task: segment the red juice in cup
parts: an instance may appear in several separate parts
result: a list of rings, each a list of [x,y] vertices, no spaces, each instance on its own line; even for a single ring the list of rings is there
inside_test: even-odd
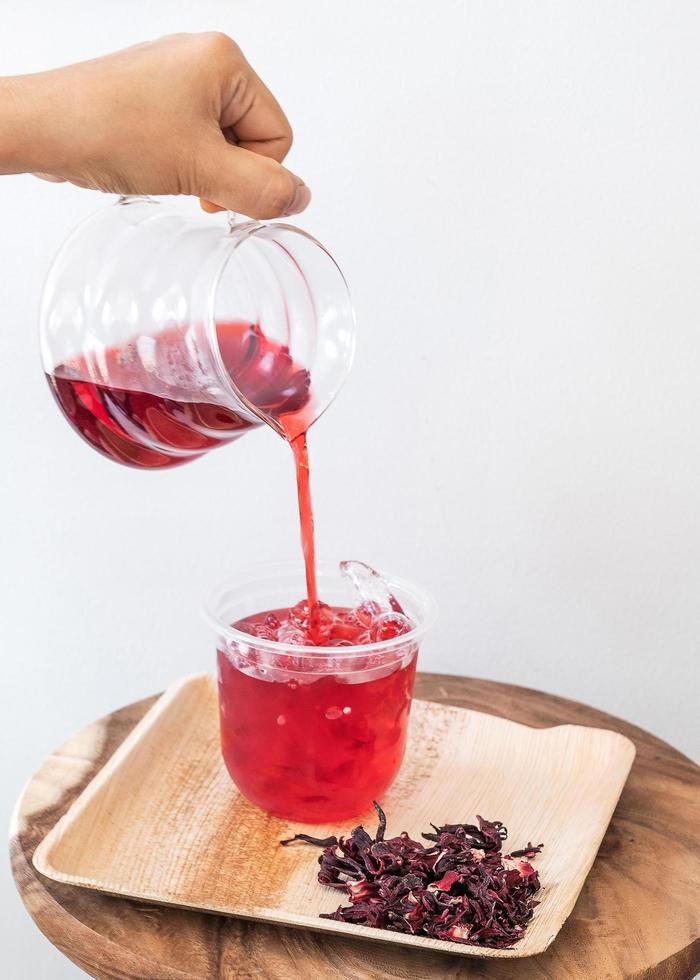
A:
[[[277,816],[309,823],[335,822],[358,814],[371,807],[372,800],[383,796],[397,774],[404,755],[419,641],[431,618],[430,601],[411,586],[393,586],[405,604],[406,613],[383,609],[370,600],[358,606],[320,603],[311,616],[307,601],[239,618],[227,625],[232,613],[262,590],[249,577],[240,589],[221,593],[210,608],[210,619],[217,628],[221,746],[225,764],[238,789],[248,800]],[[322,594],[352,600],[352,592],[337,571],[323,565],[317,566]],[[290,572],[269,576],[267,594],[274,599],[289,594]],[[296,573],[297,588],[304,580]]]

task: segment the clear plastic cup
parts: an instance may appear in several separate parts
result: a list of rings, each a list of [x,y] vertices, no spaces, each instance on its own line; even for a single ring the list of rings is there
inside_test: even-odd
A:
[[[292,608],[306,592],[303,564],[291,562],[250,567],[215,592],[205,608],[205,616],[216,632],[222,755],[229,773],[240,792],[254,804],[275,815],[309,824],[333,822],[360,814],[385,793],[400,769],[404,752],[419,644],[436,615],[433,601],[421,588],[400,579],[388,578],[389,586],[415,627],[407,634],[372,644],[343,647],[307,647],[260,639],[230,625],[256,613]],[[320,562],[317,567],[319,594],[330,606],[349,608],[359,605],[353,588],[336,566]]]

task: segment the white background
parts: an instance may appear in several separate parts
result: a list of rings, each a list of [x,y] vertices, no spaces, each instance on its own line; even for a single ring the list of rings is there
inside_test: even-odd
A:
[[[175,30],[219,29],[234,35],[288,112],[297,136],[289,165],[309,182],[315,200],[300,222],[330,247],[349,278],[358,314],[359,348],[353,376],[311,438],[319,550],[327,558],[357,557],[421,582],[438,596],[442,616],[422,655],[423,668],[489,677],[580,699],[644,726],[693,756],[700,753],[697,706],[700,624],[700,75],[697,4],[680,2],[451,2],[150,0],[113,3],[5,3],[0,34],[0,73],[13,74],[66,63]],[[240,563],[298,553],[291,455],[267,430],[173,473],[142,473],[119,467],[90,452],[57,413],[38,364],[36,325],[39,291],[52,254],[76,221],[104,203],[97,194],[22,177],[0,178],[2,427],[0,616],[4,669],[2,687],[2,807],[7,816],[23,783],[47,752],[88,721],[212,663],[212,644],[197,609],[203,591]],[[79,973],[38,935],[4,873],[2,973],[11,980],[72,977]]]

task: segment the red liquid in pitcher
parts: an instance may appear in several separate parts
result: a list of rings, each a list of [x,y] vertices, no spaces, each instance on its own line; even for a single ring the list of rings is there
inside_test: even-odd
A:
[[[407,643],[390,655],[372,655],[343,663],[342,656],[322,655],[276,655],[272,662],[252,646],[218,652],[222,754],[229,772],[240,791],[252,802],[277,815],[306,822],[330,822],[353,816],[370,807],[373,799],[380,799],[395,777],[403,759],[416,665],[417,646]],[[248,617],[234,625],[241,631],[289,642],[309,642],[308,607],[303,603],[291,610],[277,610]],[[319,605],[324,645],[367,643],[369,617],[362,611]],[[401,634],[385,627],[381,639]]]
[[[257,423],[232,410],[204,400],[193,401],[178,397],[177,384],[169,385],[168,397],[149,393],[152,383],[132,343],[106,350],[101,373],[120,380],[120,386],[92,383],[84,357],[78,357],[58,366],[47,378],[57,401],[67,418],[88,443],[103,454],[123,464],[144,468],[171,467],[193,459],[213,447],[230,442]],[[310,399],[309,372],[294,363],[287,348],[267,339],[258,326],[240,322],[217,323],[217,338],[224,365],[241,392],[266,414],[299,430],[299,417]],[[175,363],[186,354],[185,327],[171,327],[149,338],[152,347],[148,354],[150,360],[164,364]]]

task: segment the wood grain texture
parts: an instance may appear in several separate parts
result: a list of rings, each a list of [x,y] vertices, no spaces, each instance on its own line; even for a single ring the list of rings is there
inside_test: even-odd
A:
[[[556,942],[543,955],[521,960],[472,960],[429,951],[401,949],[334,935],[326,935],[173,909],[157,908],[56,883],[37,874],[30,862],[35,848],[154,701],[150,699],[116,712],[80,733],[45,761],[18,802],[11,845],[14,875],[26,905],[39,927],[55,945],[93,977],[150,980],[263,977],[284,980],[295,978],[475,977],[528,980],[557,978],[692,978],[700,966],[700,770],[675,750],[639,729],[574,702],[510,686],[455,677],[419,675],[416,695],[504,716],[539,727],[568,723],[615,729],[635,741],[638,754],[616,812],[576,906]]]
[[[343,825],[310,826],[274,819],[246,801],[232,783],[220,758],[217,683],[214,675],[201,675],[177,681],[146,715],[36,851],[33,866],[52,879],[126,897],[292,925],[458,955],[511,958],[542,953],[553,941],[574,905],[614,810],[634,757],[634,743],[615,732],[570,725],[539,730],[487,714],[420,700],[413,702],[406,755],[399,776],[381,802],[389,817],[389,836],[406,830],[415,840],[434,823],[474,822],[477,812],[504,822],[511,832],[509,846],[523,847],[530,839],[546,840],[545,852],[536,861],[543,884],[534,918],[523,938],[510,950],[493,950],[321,919],[318,912],[332,912],[343,898],[316,881],[318,853],[303,845],[281,850],[279,841],[300,832],[325,837],[377,819],[372,810]]]

